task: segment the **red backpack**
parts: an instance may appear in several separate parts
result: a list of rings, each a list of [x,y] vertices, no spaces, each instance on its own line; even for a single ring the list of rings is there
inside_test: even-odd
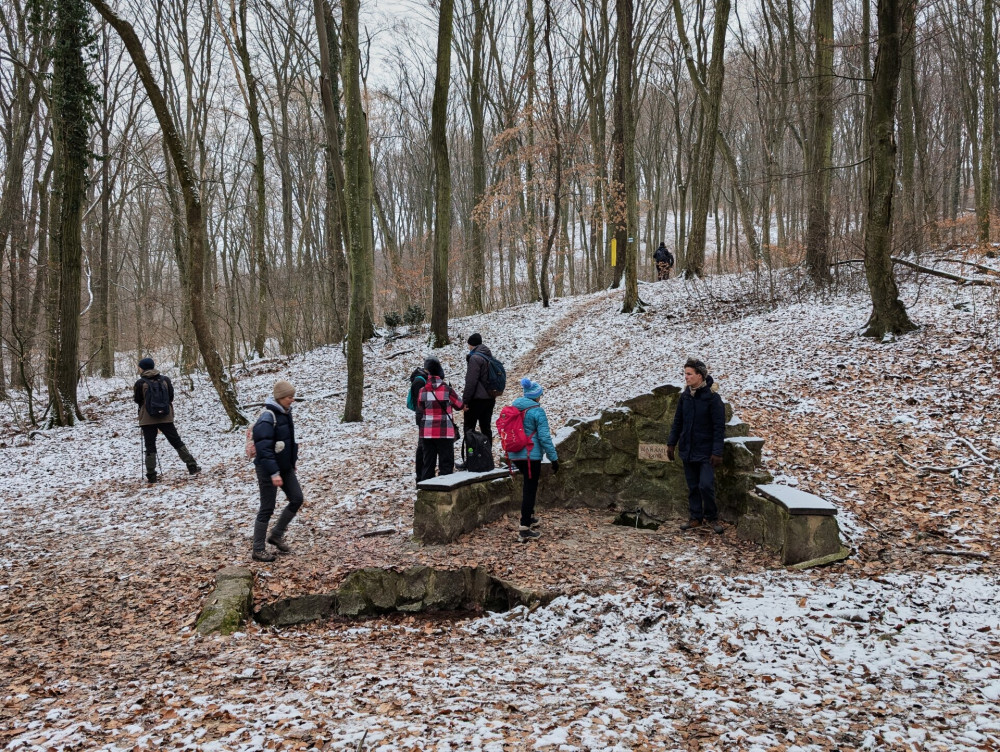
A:
[[[531,407],[521,410],[510,404],[501,410],[496,423],[497,432],[500,438],[501,446],[507,457],[508,467],[513,468],[508,453],[527,450],[529,456],[528,469],[530,478],[530,453],[533,447],[532,437],[534,433],[529,436],[525,433],[524,422],[525,413],[535,407]]]

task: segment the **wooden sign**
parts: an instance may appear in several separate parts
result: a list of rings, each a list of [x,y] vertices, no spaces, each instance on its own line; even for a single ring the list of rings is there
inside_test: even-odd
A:
[[[640,443],[638,449],[638,459],[648,461],[669,462],[667,455],[667,445],[663,444],[646,444]]]

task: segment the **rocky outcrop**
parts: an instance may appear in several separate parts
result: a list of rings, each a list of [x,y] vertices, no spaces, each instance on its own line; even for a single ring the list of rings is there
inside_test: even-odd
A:
[[[216,587],[210,595],[196,623],[196,631],[205,635],[214,633],[229,635],[238,630],[250,615],[252,607],[253,575],[249,569],[242,567],[227,567],[216,574]]]
[[[426,566],[416,566],[402,570],[369,568],[353,571],[334,593],[302,596],[283,600],[263,606],[254,616],[257,621],[268,626],[287,626],[327,618],[333,615],[348,617],[366,617],[395,612],[409,613],[463,610],[505,611],[518,605],[545,604],[557,594],[523,590],[492,576],[482,567],[463,567],[456,569],[438,569]]]

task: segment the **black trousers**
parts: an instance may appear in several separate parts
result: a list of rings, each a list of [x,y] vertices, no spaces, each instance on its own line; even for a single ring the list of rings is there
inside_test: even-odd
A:
[[[480,427],[480,432],[484,434],[489,440],[492,446],[492,437],[493,437],[491,425],[493,412],[495,408],[496,398],[490,398],[488,399],[471,399],[468,404],[469,408],[465,414],[464,421],[463,433],[472,430],[476,430],[477,423]]]
[[[184,445],[173,422],[150,425],[145,425],[141,426],[146,453],[151,454],[156,453],[156,441],[158,432],[162,432],[171,446],[176,449]]]
[[[418,436],[418,440],[415,453],[415,475],[418,483],[422,480],[424,451],[424,439]]]
[[[523,482],[522,491],[522,500],[520,522],[521,527],[529,527],[534,512],[541,470],[541,460],[530,460],[530,478],[528,470],[528,460],[512,460],[522,477]]]
[[[423,438],[423,463],[421,475],[418,480],[426,480],[435,477],[435,467],[439,469],[439,475],[446,475],[454,472],[454,447],[455,439],[439,439]]]

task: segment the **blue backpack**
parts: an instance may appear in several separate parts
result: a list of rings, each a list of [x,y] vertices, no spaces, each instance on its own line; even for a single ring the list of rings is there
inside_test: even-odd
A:
[[[416,405],[414,401],[413,390],[412,385],[418,380],[422,382],[421,387],[426,384],[428,379],[427,372],[423,369],[418,369],[418,372],[411,381],[411,387],[408,391],[407,402],[407,408],[411,411],[416,411]]]
[[[506,384],[506,374],[504,366],[500,361],[481,352],[475,352],[474,355],[478,355],[484,358],[487,362],[487,369],[485,381],[486,389],[491,398],[495,398],[503,394]]]

